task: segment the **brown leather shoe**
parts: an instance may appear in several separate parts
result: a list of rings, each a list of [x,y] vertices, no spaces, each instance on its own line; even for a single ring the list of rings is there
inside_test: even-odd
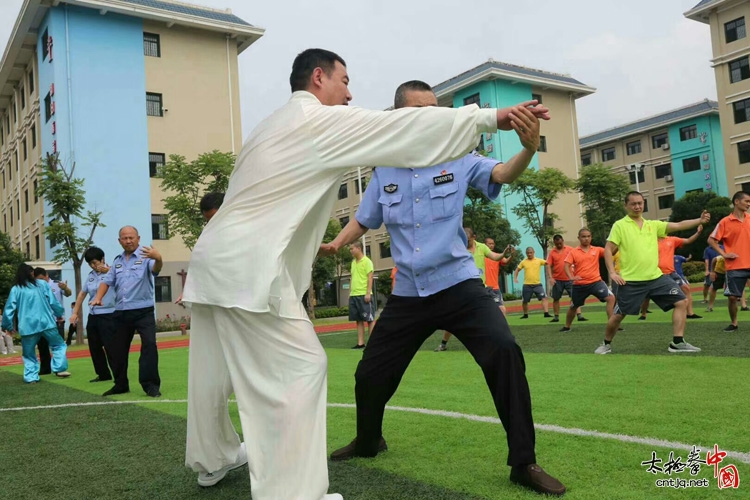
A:
[[[346,446],[339,449],[335,451],[330,455],[330,459],[334,461],[340,461],[349,460],[356,457],[361,456],[356,454],[356,437],[353,441]],[[387,444],[383,437],[381,437],[378,445],[378,449],[376,454],[388,450]]]
[[[557,496],[561,496],[566,492],[566,488],[560,481],[546,473],[538,464],[531,464],[529,465],[512,467],[510,477],[510,481],[530,489],[539,493]]]

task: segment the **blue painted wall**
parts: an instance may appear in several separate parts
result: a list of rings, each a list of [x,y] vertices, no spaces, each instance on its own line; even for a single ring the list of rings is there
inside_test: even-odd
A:
[[[454,107],[464,106],[464,99],[479,92],[482,107],[501,108],[508,107],[531,99],[532,92],[530,84],[513,84],[509,82],[500,80],[480,82],[464,89],[454,95]],[[504,188],[497,201],[502,207],[504,216],[510,221],[512,228],[518,231],[521,235],[520,251],[525,253],[525,248],[529,246],[533,247],[538,257],[543,257],[542,250],[535,238],[524,228],[522,220],[516,217],[511,208],[520,202],[520,195],[511,194]],[[508,161],[511,157],[521,151],[522,145],[517,135],[513,132],[499,132],[489,136],[485,135],[484,145],[488,155],[502,162]],[[511,292],[520,291],[522,280],[522,275],[517,286],[511,279],[506,279],[506,289]],[[529,168],[538,169],[538,155],[534,155]],[[500,242],[495,242],[502,247],[508,243]],[[506,269],[506,273],[514,271]]]
[[[75,161],[75,176],[85,179],[87,209],[100,211],[105,228],[100,227],[96,230],[94,243],[104,249],[108,263],[122,250],[117,241],[119,227],[132,225],[138,228],[142,236],[142,244],[151,244],[151,207],[148,169],[148,137],[145,98],[146,88],[141,19],[109,14],[102,16],[95,10],[61,5],[50,9],[39,31],[38,51],[41,112],[41,143],[44,154],[52,151],[55,139],[62,162],[68,167]],[[45,124],[43,99],[54,82],[56,114]],[[46,27],[53,38],[53,61],[43,60],[41,39]],[[63,265],[63,277],[72,287],[74,279],[71,263]],[[46,254],[50,261],[52,254],[49,242],[45,240]],[[81,271],[84,279],[89,270],[84,263]],[[56,134],[52,134],[53,121],[56,125]],[[69,310],[70,298],[65,305]],[[82,236],[88,234],[83,227]]]
[[[727,196],[727,185],[721,133],[718,115],[707,115],[673,124],[669,128],[669,139],[671,154],[675,193],[675,199],[679,199],[688,191],[697,189],[710,190],[722,196]],[[683,169],[683,160],[696,156],[700,159],[701,169],[686,173]],[[698,137],[682,141],[680,137],[680,129],[696,124]]]

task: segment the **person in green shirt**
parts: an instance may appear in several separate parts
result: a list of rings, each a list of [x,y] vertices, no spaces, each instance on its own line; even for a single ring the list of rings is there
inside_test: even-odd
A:
[[[679,286],[659,269],[658,238],[663,237],[668,233],[692,229],[702,224],[706,225],[710,220],[710,214],[704,210],[699,218],[677,222],[670,222],[647,220],[642,217],[644,206],[644,196],[636,191],[630,191],[625,198],[625,206],[627,215],[613,225],[605,247],[605,260],[612,282],[618,285],[617,301],[612,315],[607,322],[604,342],[595,350],[595,354],[607,354],[611,352],[611,343],[624,317],[629,314],[638,314],[643,300],[649,298],[664,311],[674,310],[672,318],[673,328],[673,340],[668,347],[668,352],[697,352],[701,349],[684,342],[684,333],[687,311],[687,299]],[[620,271],[615,270],[613,256],[617,252],[620,256]]]
[[[369,335],[373,325],[376,308],[375,300],[372,295],[374,266],[372,262],[364,253],[361,241],[355,241],[349,246],[353,259],[351,265],[351,285],[349,301],[349,321],[356,321],[357,326],[358,342],[352,349],[365,349],[365,331],[364,326],[366,321]]]

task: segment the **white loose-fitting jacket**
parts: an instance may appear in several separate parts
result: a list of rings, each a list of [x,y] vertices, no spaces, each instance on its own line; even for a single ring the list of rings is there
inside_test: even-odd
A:
[[[183,297],[184,302],[206,304],[257,312],[271,312],[286,318],[308,318],[300,300],[309,286],[313,262],[324,234],[344,172],[358,166],[425,167],[460,158],[475,147],[480,133],[497,131],[496,109],[481,109],[474,105],[454,109],[437,107],[405,108],[392,111],[375,111],[345,106],[324,106],[309,92],[297,91],[288,102],[258,125],[246,141],[238,157],[222,207],[206,226],[193,251]]]

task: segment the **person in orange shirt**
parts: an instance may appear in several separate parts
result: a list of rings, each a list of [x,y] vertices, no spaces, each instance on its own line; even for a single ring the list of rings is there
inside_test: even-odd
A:
[[[557,233],[553,238],[554,247],[549,253],[547,260],[547,267],[550,271],[550,278],[548,284],[548,290],[551,290],[551,294],[553,299],[553,305],[554,317],[550,322],[559,322],[560,300],[564,292],[570,297],[572,297],[572,283],[565,272],[565,268],[564,261],[568,254],[573,248],[565,244],[563,236]],[[580,308],[577,311],[578,321],[589,321],[583,317]]]
[[[615,298],[601,277],[599,269],[600,260],[604,258],[604,248],[591,245],[592,234],[589,229],[584,227],[580,229],[578,233],[579,247],[572,249],[565,258],[565,271],[568,278],[573,283],[572,290],[572,301],[566,316],[566,323],[560,332],[569,332],[577,308],[583,305],[589,296],[593,295],[602,302],[606,302],[606,310],[608,319],[612,314],[615,303]],[[575,274],[572,272],[575,267]]]
[[[750,217],[746,214],[750,207],[750,194],[739,190],[732,198],[733,212],[719,222],[708,240],[709,245],[724,258],[726,271],[726,289],[725,293],[728,297],[728,307],[731,323],[722,331],[727,332],[735,332],[738,328],[737,318],[738,310],[738,303],[742,297],[745,286],[750,276]],[[719,246],[721,242],[725,245],[723,249]]]
[[[492,293],[496,303],[503,314],[507,316],[507,311],[505,307],[501,291],[499,285],[499,274],[500,268],[508,263],[513,252],[513,248],[509,243],[506,247],[503,253],[503,258],[499,261],[493,260],[489,258],[485,257],[485,274],[486,280],[485,284],[487,289]],[[493,253],[495,248],[495,243],[494,239],[487,237],[485,240],[485,244]]]
[[[703,317],[696,314],[693,309],[693,303],[689,283],[681,276],[676,271],[674,263],[675,250],[680,247],[693,243],[701,233],[703,229],[702,225],[699,225],[695,233],[689,238],[682,238],[669,236],[658,239],[658,244],[659,258],[658,265],[663,274],[673,279],[686,295],[688,301],[686,318],[691,319],[700,319]],[[642,313],[647,307],[642,309]]]

